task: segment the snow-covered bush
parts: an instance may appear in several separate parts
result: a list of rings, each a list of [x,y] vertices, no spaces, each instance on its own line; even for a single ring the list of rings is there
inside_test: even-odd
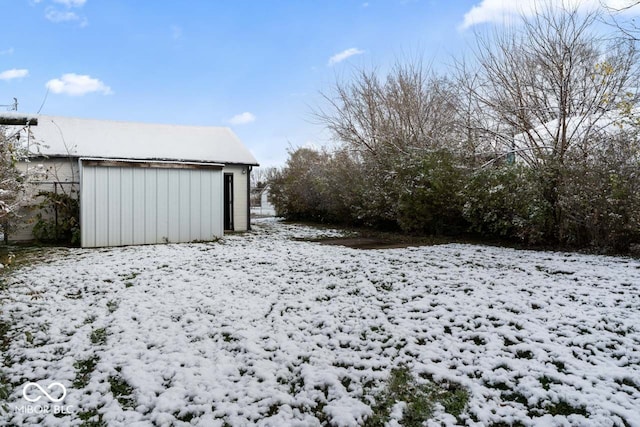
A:
[[[625,137],[606,141],[606,149],[596,152],[587,158],[574,158],[566,166],[558,196],[562,214],[559,229],[561,240],[571,245],[596,247],[612,251],[628,251],[632,244],[640,243],[640,153],[638,144],[631,135]]]
[[[18,216],[20,207],[25,197],[25,185],[26,177],[16,167],[18,161],[25,158],[27,154],[25,150],[20,146],[15,134],[8,134],[4,128],[0,128],[0,226],[6,239],[9,233],[12,221]]]
[[[398,173],[399,192],[397,222],[404,231],[434,234],[453,234],[465,230],[467,226],[462,214],[462,188],[464,184],[465,172],[451,153],[445,150],[441,150],[426,155],[411,164],[405,165]]]
[[[494,237],[519,240],[530,243],[541,243],[550,238],[553,222],[552,213],[549,205],[544,199],[539,183],[537,172],[529,168],[517,165],[503,165],[496,167],[486,168],[475,172],[467,181],[464,190],[464,206],[463,211],[464,217],[470,225],[469,230],[486,237]]]

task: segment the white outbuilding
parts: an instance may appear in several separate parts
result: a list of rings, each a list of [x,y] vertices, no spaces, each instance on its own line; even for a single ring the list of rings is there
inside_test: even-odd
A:
[[[20,132],[21,143],[26,143],[35,157],[20,167],[33,168],[42,165],[47,173],[39,185],[49,191],[77,194],[79,198],[81,243],[83,247],[117,246],[174,242],[206,241],[221,237],[225,231],[242,231],[250,229],[249,200],[251,168],[258,165],[256,159],[229,128],[171,125],[85,119],[39,115],[35,126],[29,122]],[[23,227],[11,239],[27,239],[31,237],[29,227]]]

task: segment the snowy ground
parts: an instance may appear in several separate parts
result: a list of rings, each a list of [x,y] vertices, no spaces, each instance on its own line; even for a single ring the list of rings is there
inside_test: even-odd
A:
[[[11,384],[7,416],[0,416],[0,425],[100,425],[200,425],[360,425],[369,416],[392,368],[407,366],[418,381],[455,383],[469,390],[468,406],[458,421],[470,425],[618,425],[640,426],[640,262],[633,259],[560,253],[537,252],[461,244],[366,251],[294,240],[334,233],[262,219],[249,234],[229,236],[217,243],[164,245],[93,250],[70,249],[52,250],[47,260],[10,272],[1,318],[13,322],[14,332],[5,353],[4,372]],[[16,409],[28,403],[21,394],[24,383],[37,381],[44,389],[54,381],[64,384],[68,392],[63,404],[71,407],[71,415],[27,414]],[[457,421],[436,405],[435,419],[447,425]],[[396,420],[402,406],[393,407]]]

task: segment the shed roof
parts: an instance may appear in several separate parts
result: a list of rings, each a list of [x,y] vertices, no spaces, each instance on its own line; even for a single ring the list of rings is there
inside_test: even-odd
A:
[[[189,126],[89,119],[40,115],[37,126],[30,126],[30,139],[40,144],[32,151],[47,156],[63,156],[152,160],[170,160],[257,165],[256,159],[231,130],[225,127]]]

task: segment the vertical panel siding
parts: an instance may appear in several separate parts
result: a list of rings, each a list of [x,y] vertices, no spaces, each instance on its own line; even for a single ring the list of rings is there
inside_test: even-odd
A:
[[[178,204],[179,210],[179,230],[178,241],[190,241],[190,230],[191,226],[190,221],[191,194],[190,193],[191,177],[193,173],[198,171],[184,170],[179,170],[179,200]]]
[[[169,236],[169,170],[165,169],[159,169],[156,171],[157,175],[157,185],[156,189],[157,193],[157,211],[156,216],[157,220],[156,243],[168,242]]]
[[[95,198],[95,213],[93,214],[95,218],[95,237],[94,246],[99,242],[107,242],[108,246],[109,226],[109,214],[108,210],[109,202],[109,195],[108,191],[109,185],[109,178],[107,169],[96,168],[94,172],[95,174],[95,187],[91,190],[94,194],[88,193],[87,196]],[[97,188],[106,189],[101,191],[96,191]],[[81,224],[81,231],[83,230],[83,226]]]
[[[208,197],[208,195],[212,194],[212,184],[213,174],[202,173],[201,175],[200,192],[199,197],[201,200],[200,208],[201,228],[201,234],[204,236],[213,236],[214,220],[212,217],[212,206],[211,201]]]
[[[107,211],[107,233],[106,246],[117,246],[121,244],[121,229],[120,225],[121,217],[121,200],[120,196],[121,180],[121,168],[104,168],[104,171],[107,175],[107,182],[106,187],[107,199],[106,204],[97,204],[95,209]],[[100,186],[96,186],[96,192],[100,193],[102,189]],[[97,168],[98,172],[101,169]]]
[[[88,247],[170,242],[183,242],[197,240],[208,240],[222,236],[223,221],[222,214],[222,169],[212,169],[204,170],[85,166],[82,170],[81,203],[82,207],[81,224],[83,246]]]
[[[158,179],[158,169],[153,169],[148,171],[144,175],[144,202],[145,206],[144,227],[144,242],[149,243],[161,243],[161,241],[157,234],[158,226],[158,201],[157,197]]]
[[[212,193],[214,196],[211,201],[211,207],[212,213],[211,217],[213,221],[213,236],[220,237],[223,235],[224,223],[224,218],[223,211],[224,207],[223,203],[216,203],[215,200],[223,201],[223,174],[222,172],[218,174],[212,175]]]
[[[139,168],[132,169],[133,174],[132,184],[133,220],[133,244],[145,244],[146,225],[145,224],[146,220],[151,219],[151,214],[147,218],[146,209],[146,199],[145,195],[146,175],[145,170]]]
[[[120,245],[129,245],[133,244],[133,222],[134,218],[133,205],[133,168],[121,168],[120,181],[120,198],[121,202],[120,221]]]
[[[203,175],[203,171],[199,170],[195,170],[191,175],[190,188],[189,186],[190,196],[190,221],[189,219],[190,227],[189,241],[201,239],[202,233],[202,221],[205,219],[201,217],[201,182]]]
[[[90,196],[83,198],[83,202],[80,206],[81,210],[80,215],[82,223],[82,227],[86,227],[86,233],[82,233],[81,238],[81,246],[93,246],[96,238],[96,220],[95,215],[96,211],[95,186],[95,168],[85,170],[83,176],[83,188],[90,189],[88,193]]]
[[[168,223],[168,233],[167,238],[169,242],[179,242],[180,240],[180,192],[180,181],[179,170],[171,169],[167,171],[168,173],[168,196],[168,215],[167,219]]]

